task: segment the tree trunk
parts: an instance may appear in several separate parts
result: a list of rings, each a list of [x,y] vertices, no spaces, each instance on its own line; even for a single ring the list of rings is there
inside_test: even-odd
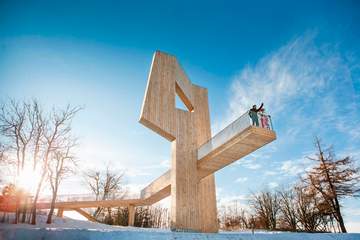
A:
[[[337,198],[335,198],[336,207],[335,211],[336,209],[336,213],[338,218],[338,222],[340,226],[341,232],[343,233],[347,233],[347,232],[344,222],[341,212],[339,203]]]
[[[56,187],[53,193],[53,195],[50,208],[48,215],[47,222],[45,223],[50,224],[52,223],[52,218],[54,211],[55,203],[57,195],[57,187]]]
[[[26,196],[25,200],[22,210],[22,217],[21,222],[24,223],[25,223],[26,219],[27,208],[28,200]]]
[[[52,218],[54,211],[55,201],[54,197],[51,202],[51,204],[47,219],[47,222],[45,223],[50,224],[52,223]]]
[[[34,202],[32,210],[31,223],[32,225],[36,225],[36,204],[37,200],[38,199],[34,200]]]
[[[20,208],[20,198],[17,194],[16,196],[16,205],[15,218],[14,222],[16,225],[19,221],[20,215],[20,211],[19,206]]]
[[[31,222],[32,225],[36,225],[36,206],[40,192],[42,185],[45,175],[46,172],[44,171],[42,175],[38,184],[38,185],[35,197],[34,198],[32,213],[32,217]]]

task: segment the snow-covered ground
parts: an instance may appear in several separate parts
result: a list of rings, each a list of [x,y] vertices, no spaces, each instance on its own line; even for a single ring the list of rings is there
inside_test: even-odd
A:
[[[223,232],[216,234],[188,233],[176,232],[172,232],[168,230],[130,227],[112,226],[85,221],[76,220],[68,218],[55,218],[53,224],[45,224],[46,216],[39,216],[38,220],[38,224],[34,226],[26,224],[0,224],[0,240],[45,240],[49,239],[70,240],[113,240],[117,239],[126,240],[153,240],[157,239],[162,240],[181,240],[185,239],[208,240],[273,240],[335,240],[360,240],[360,234],[319,234],[297,233],[267,232],[255,232],[255,234],[248,232]]]

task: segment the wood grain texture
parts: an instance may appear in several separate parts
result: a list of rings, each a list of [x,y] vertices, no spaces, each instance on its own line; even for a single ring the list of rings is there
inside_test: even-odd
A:
[[[171,175],[171,228],[174,230],[187,230],[200,231],[200,224],[198,204],[198,198],[199,190],[198,192],[197,159],[196,138],[193,129],[192,113],[177,109],[176,110],[176,120],[177,125],[176,132],[176,140],[172,142],[172,152]]]
[[[154,55],[149,76],[139,122],[170,141],[175,139],[175,99],[175,75],[176,61],[175,57],[157,51]]]
[[[200,226],[201,232],[218,232],[218,228],[219,229],[217,216],[216,195],[215,178],[214,174],[210,174],[210,175],[202,179],[200,179],[198,174],[199,181],[198,186],[199,195],[198,198],[199,205],[198,206],[200,217]],[[199,147],[211,139],[210,116],[209,112],[208,95],[207,89],[194,85],[193,86],[193,96],[194,108],[193,115],[194,129],[196,129],[196,149],[199,149]],[[196,165],[199,163],[196,161]],[[199,174],[199,171],[196,172]],[[197,160],[197,153],[196,158]]]

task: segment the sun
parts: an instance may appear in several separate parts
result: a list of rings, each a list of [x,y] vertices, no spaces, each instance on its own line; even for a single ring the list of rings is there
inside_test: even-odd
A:
[[[40,179],[40,174],[38,170],[34,170],[30,168],[26,168],[22,170],[20,174],[17,178],[16,185],[27,192],[32,193],[36,190],[37,185]]]

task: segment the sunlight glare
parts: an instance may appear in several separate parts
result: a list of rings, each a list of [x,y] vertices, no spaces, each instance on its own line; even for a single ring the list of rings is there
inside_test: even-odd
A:
[[[29,168],[25,168],[20,174],[18,177],[16,185],[26,191],[31,193],[35,191],[37,185],[40,178],[40,174],[38,170],[34,170]]]

